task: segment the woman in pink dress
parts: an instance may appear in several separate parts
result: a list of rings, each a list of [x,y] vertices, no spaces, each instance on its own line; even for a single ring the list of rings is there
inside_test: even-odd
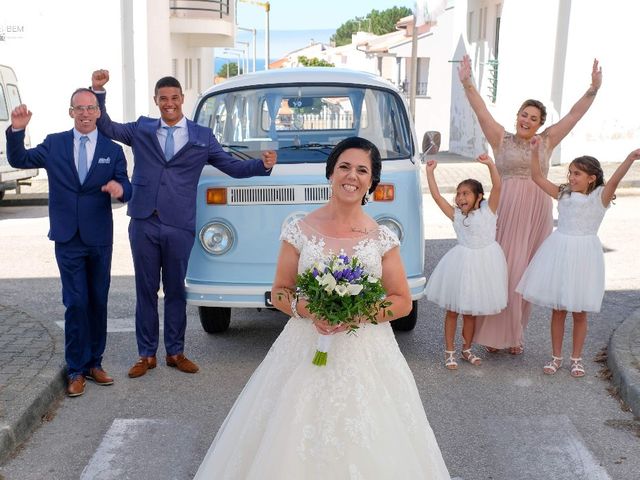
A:
[[[474,342],[486,346],[489,351],[507,348],[511,354],[521,354],[524,350],[524,333],[532,307],[515,290],[526,267],[543,241],[553,231],[552,200],[541,191],[531,179],[530,170],[530,140],[544,123],[546,119],[546,107],[538,100],[526,100],[519,109],[516,119],[515,133],[510,133],[492,117],[480,94],[474,86],[471,74],[471,62],[469,56],[465,54],[458,69],[459,77],[468,100],[484,134],[493,151],[496,165],[502,178],[502,193],[499,201],[496,240],[504,250],[508,269],[508,307],[498,314],[484,317],[477,317]],[[590,87],[565,116],[556,123],[546,128],[540,135],[543,142],[543,154],[540,159],[544,176],[548,174],[549,160],[553,150],[578,122],[591,106],[602,83],[602,72],[597,60],[593,61]]]

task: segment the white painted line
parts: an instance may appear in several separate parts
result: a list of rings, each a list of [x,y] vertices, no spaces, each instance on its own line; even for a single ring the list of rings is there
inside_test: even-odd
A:
[[[589,450],[580,434],[566,415],[548,415],[544,416],[518,417],[495,416],[484,419],[480,426],[484,432],[483,451],[485,465],[491,465],[492,478],[530,478],[534,471],[536,479],[555,480],[612,480],[607,472]]]
[[[126,318],[108,318],[107,323],[107,332],[110,333],[135,332],[135,317],[128,317]],[[187,322],[187,330],[195,326],[199,326],[199,322],[195,322]],[[59,321],[55,321],[55,323],[60,329],[64,331],[64,321],[63,320]],[[163,324],[162,319],[160,321],[159,330],[163,332]]]
[[[190,472],[196,460],[191,457],[194,449],[193,439],[197,437],[197,428],[174,421],[158,419],[115,419],[104,436],[99,446],[80,476],[80,480],[111,480],[140,479],[169,480],[183,478],[191,478],[194,472]]]

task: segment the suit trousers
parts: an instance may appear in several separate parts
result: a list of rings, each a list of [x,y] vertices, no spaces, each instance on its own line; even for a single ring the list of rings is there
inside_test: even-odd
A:
[[[129,236],[134,264],[136,293],[136,336],[139,356],[155,356],[158,347],[159,335],[158,290],[162,279],[164,298],[164,342],[167,355],[175,355],[183,352],[186,327],[186,303],[185,280],[189,257],[194,242],[195,232],[163,224],[155,214],[145,219],[132,218],[129,225]]]
[[[94,246],[86,245],[77,233],[67,242],[55,242],[55,254],[61,277],[63,303],[65,307],[65,358],[69,375],[87,374],[90,368],[101,367],[102,357],[106,346],[107,328],[107,309],[112,253],[112,245],[104,246]]]

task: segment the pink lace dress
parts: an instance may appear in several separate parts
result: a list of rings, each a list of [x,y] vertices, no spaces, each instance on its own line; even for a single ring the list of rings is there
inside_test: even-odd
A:
[[[196,475],[196,480],[309,480],[346,479],[350,480],[449,479],[449,475],[433,432],[429,424],[412,374],[399,348],[389,321],[358,329],[357,335],[342,333],[333,336],[326,367],[312,365],[318,335],[311,320],[291,318],[242,391],[216,436]],[[386,252],[400,244],[396,236],[384,226],[361,237],[337,239],[323,236],[299,219],[284,228],[281,237],[300,252],[298,271],[302,272],[332,253],[358,256],[369,273],[380,277],[382,270],[382,259]]]
[[[542,243],[553,229],[552,199],[531,180],[530,171],[530,158],[531,152],[529,142],[518,138],[513,134],[506,132],[502,142],[495,154],[497,167],[502,179],[502,189],[498,208],[496,239],[502,248],[506,258],[508,273],[508,306],[498,314],[477,318],[474,339],[474,343],[496,348],[506,348],[524,345],[524,334],[531,311],[531,305],[516,291],[516,287],[529,263]],[[541,163],[544,176],[548,173],[550,152],[545,151]]]

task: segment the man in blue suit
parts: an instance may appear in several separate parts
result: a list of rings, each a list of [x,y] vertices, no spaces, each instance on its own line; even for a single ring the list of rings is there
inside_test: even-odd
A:
[[[106,344],[107,328],[107,308],[113,240],[112,197],[126,202],[130,197],[132,190],[127,174],[126,162],[122,148],[98,132],[95,125],[100,113],[96,97],[89,89],[77,89],[71,97],[69,115],[74,121],[74,128],[69,131],[48,135],[37,147],[26,150],[24,144],[25,130],[32,115],[25,105],[18,106],[11,112],[11,126],[6,130],[8,162],[15,168],[43,168],[47,170],[49,190],[50,239],[55,242],[55,254],[61,277],[63,301],[65,308],[65,355],[68,377],[67,394],[72,397],[82,395],[85,388],[85,377],[100,385],[112,385],[114,380],[102,369],[102,359]]]
[[[133,193],[128,206],[128,214],[131,218],[129,232],[135,271],[136,291],[136,331],[139,359],[129,370],[129,376],[133,378],[141,376],[157,365],[156,354],[159,341],[158,291],[161,277],[164,291],[164,340],[167,365],[188,373],[197,373],[198,366],[184,356],[184,341],[186,326],[186,304],[185,281],[187,266],[195,235],[196,197],[198,181],[203,168],[207,163],[235,178],[269,175],[277,159],[276,153],[272,151],[262,153],[262,160],[239,160],[226,153],[215,139],[211,130],[186,119],[181,111],[184,99],[180,83],[174,77],[165,77],[156,82],[154,100],[159,109],[161,118],[157,119],[142,116],[135,122],[122,124],[111,121],[106,112],[104,86],[109,80],[108,70],[96,70],[92,76],[92,89],[97,95],[101,111],[97,125],[100,131],[109,137],[132,147],[134,155],[134,169],[132,177]]]

